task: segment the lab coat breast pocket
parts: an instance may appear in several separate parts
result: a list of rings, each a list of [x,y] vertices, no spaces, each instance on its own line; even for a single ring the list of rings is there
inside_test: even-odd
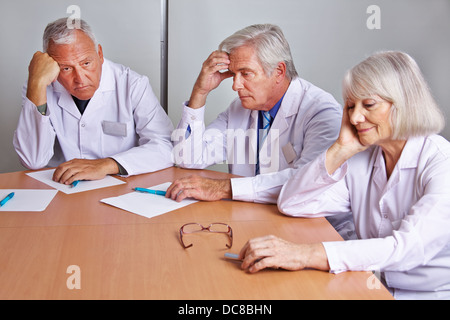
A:
[[[292,167],[294,163],[297,158],[297,154],[294,148],[290,142],[287,143],[287,144],[282,147],[282,152],[284,156],[284,158],[287,164],[287,167]]]
[[[125,123],[106,121],[102,121],[102,129],[104,134],[119,137],[126,137],[127,135],[127,124]]]
[[[108,157],[126,151],[134,146],[133,143],[133,135],[129,131],[133,123],[126,123],[107,121],[102,121],[102,149],[103,157]]]

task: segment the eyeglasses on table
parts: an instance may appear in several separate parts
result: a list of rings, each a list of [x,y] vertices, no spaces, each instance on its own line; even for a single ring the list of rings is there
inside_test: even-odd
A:
[[[225,244],[227,248],[231,248],[233,243],[233,237],[232,228],[228,224],[216,222],[217,223],[211,223],[209,226],[205,227],[198,223],[192,222],[194,223],[189,223],[185,224],[181,227],[179,231],[181,244],[186,249],[193,246],[193,244],[186,245],[183,239],[183,235],[193,233],[199,232],[206,231],[213,233],[223,233],[228,235],[229,240],[229,244]]]

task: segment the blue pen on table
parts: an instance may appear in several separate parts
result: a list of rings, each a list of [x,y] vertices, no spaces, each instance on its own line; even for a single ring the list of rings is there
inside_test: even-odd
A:
[[[141,188],[137,187],[133,189],[136,191],[143,192],[153,194],[164,196],[166,195],[166,192],[164,191],[159,190],[155,190],[143,188]]]
[[[4,205],[5,205],[5,203],[9,201],[9,200],[13,198],[14,194],[14,192],[11,192],[11,193],[7,195],[4,199],[0,201],[0,207]]]
[[[242,261],[243,260],[239,259],[239,254],[227,253],[225,253],[224,256],[229,259]]]
[[[74,181],[71,185],[72,187],[72,188],[77,186],[77,185],[79,182],[79,180]]]

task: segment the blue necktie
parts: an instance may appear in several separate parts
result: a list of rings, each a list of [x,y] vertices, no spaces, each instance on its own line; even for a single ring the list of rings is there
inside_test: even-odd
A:
[[[259,148],[261,148],[262,144],[267,136],[269,129],[270,129],[271,119],[270,113],[267,111],[263,112],[262,111],[263,119],[263,128],[262,135]]]
[[[255,174],[258,175],[260,170],[259,169],[259,152],[263,144],[265,139],[267,136],[270,129],[272,119],[269,112],[267,111],[263,111],[265,112],[261,112],[262,116],[262,129],[259,130],[259,140],[258,145],[257,160]]]

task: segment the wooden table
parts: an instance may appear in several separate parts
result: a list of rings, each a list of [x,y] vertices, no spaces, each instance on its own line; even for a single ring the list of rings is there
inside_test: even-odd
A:
[[[265,270],[255,274],[249,274],[241,270],[239,263],[224,258],[224,252],[238,253],[247,240],[254,237],[272,234],[294,242],[341,241],[340,236],[325,219],[307,219],[287,217],[279,212],[276,206],[232,201],[200,202],[150,219],[101,203],[101,199],[127,193],[137,186],[150,186],[170,181],[193,173],[215,178],[226,178],[228,174],[205,170],[186,170],[174,167],[154,173],[120,179],[128,182],[121,185],[73,194],[58,193],[44,212],[0,212],[0,299],[171,299],[178,300],[231,299],[235,300],[322,299],[393,299],[383,285],[378,289],[369,288],[373,275],[366,272],[347,272],[336,275],[316,270],[306,270],[295,272],[279,270]],[[233,228],[234,241],[232,249],[224,247],[228,240],[226,235],[203,232],[185,236],[195,245],[184,250],[179,241],[179,228],[187,222],[197,222],[204,225],[214,222],[225,222]],[[46,185],[28,176],[23,172],[0,174],[0,189],[52,189]],[[80,288],[69,288],[78,283]]]

